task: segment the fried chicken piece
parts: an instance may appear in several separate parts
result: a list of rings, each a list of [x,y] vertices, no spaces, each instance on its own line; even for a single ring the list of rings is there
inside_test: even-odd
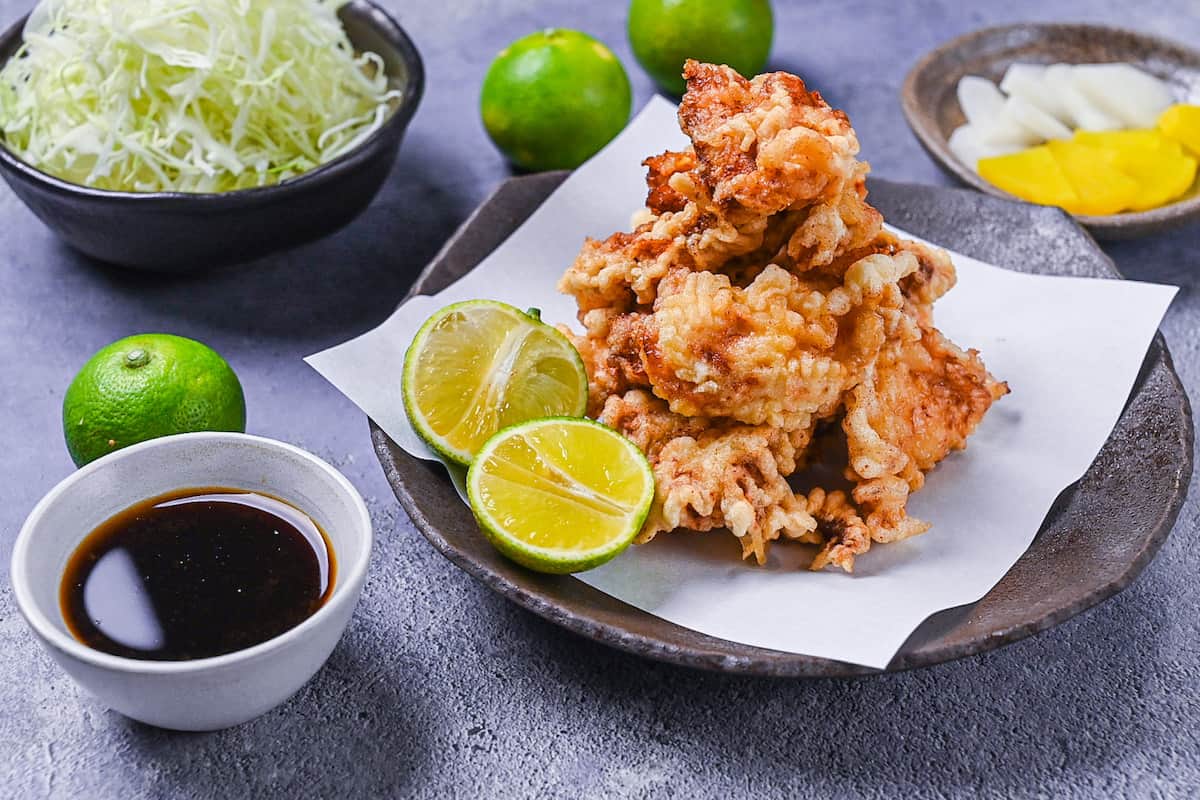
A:
[[[832,355],[838,332],[837,319],[850,311],[850,296],[843,291],[828,294],[802,291],[798,279],[777,266],[768,266],[745,290],[732,286],[728,277],[710,272],[675,272],[661,283],[653,314],[644,326],[642,360],[654,394],[668,401],[672,411],[691,416],[727,416],[744,423],[794,427],[797,419],[808,419],[815,413],[828,414],[839,398],[842,385],[849,377]]]
[[[799,253],[810,241],[816,258],[831,259],[837,248],[872,241],[880,226],[881,216],[865,202],[865,165],[856,160],[859,144],[844,114],[827,106],[818,93],[808,91],[799,78],[778,72],[748,81],[729,68],[689,61],[684,69],[690,85],[680,109],[681,127],[694,139],[692,152],[666,153],[647,160],[650,218],[631,233],[617,233],[602,241],[589,239],[558,287],[575,297],[582,313],[601,307],[623,309],[654,303],[658,282],[673,268],[716,272],[735,259],[751,256],[765,265],[806,221],[811,224],[791,248]],[[767,237],[772,218],[786,211],[793,212],[775,221],[774,236]]]
[[[894,252],[909,252],[917,259],[918,269],[901,281],[900,285],[907,299],[921,310],[921,316],[929,316],[928,320],[922,319],[920,323],[926,327],[932,327],[932,309],[933,303],[951,289],[957,281],[956,271],[946,250],[910,240],[902,240],[889,233],[884,233]]]
[[[853,572],[854,556],[869,549],[871,540],[868,528],[843,491],[839,490],[829,492],[818,486],[807,495],[806,502],[809,511],[818,522],[818,533],[824,538],[824,545],[808,567],[812,570],[820,570],[830,565],[838,566],[846,572]]]
[[[993,401],[1008,390],[989,376],[974,351],[961,352],[933,328],[933,303],[955,283],[955,270],[946,252],[884,232],[881,215],[866,200],[867,164],[857,161],[858,142],[848,120],[796,77],[779,72],[747,80],[728,68],[688,61],[679,121],[692,146],[647,158],[647,207],[637,214],[633,231],[587,242],[559,285],[576,299],[585,333],[572,336],[589,371],[589,412],[631,438],[650,458],[657,481],[656,501],[638,541],[668,530],[729,528],[741,541],[744,557],[765,563],[767,544],[782,537],[823,545],[811,568],[836,566],[848,571],[871,544],[911,537],[929,526],[906,515],[905,505],[931,468],[952,449],[960,448]],[[813,471],[802,492],[787,481],[797,469],[827,456],[810,445],[817,428],[843,428],[848,466],[833,463]]]
[[[606,396],[624,393],[632,388],[649,387],[649,380],[642,363],[641,354],[643,327],[647,314],[639,311],[625,312],[602,309],[594,309],[581,316],[586,334],[580,337],[564,325],[558,328],[572,341],[585,363],[589,377],[589,414],[596,415]]]
[[[775,265],[767,266],[744,290],[734,286],[724,274],[678,270],[661,282],[653,314],[642,323],[641,361],[655,395],[667,400],[673,412],[693,416],[726,417],[751,425],[768,424],[789,430],[834,413],[843,392],[855,383],[860,365],[871,362],[883,344],[889,322],[897,324],[904,301],[897,282],[917,268],[916,259],[904,253],[896,257],[873,255],[858,261],[846,271],[843,283],[824,291]]]
[[[762,246],[767,227],[766,218],[743,214],[739,216],[721,214],[696,186],[684,180],[672,180],[672,189],[693,193],[682,210],[653,217],[630,233],[616,233],[602,241],[588,239],[571,267],[559,282],[559,290],[575,296],[582,313],[597,308],[630,309],[637,305],[651,305],[655,299],[658,283],[671,269],[680,267],[698,271],[716,269],[733,258],[754,252]]]
[[[665,213],[683,211],[688,199],[670,186],[670,179],[677,173],[684,173],[696,167],[696,157],[693,151],[689,150],[684,152],[667,151],[657,156],[649,157],[642,162],[647,169],[646,181],[649,190],[646,202],[647,208],[652,215],[660,215]]]
[[[806,205],[821,200],[837,199],[843,192],[845,182],[857,178],[858,141],[844,113],[831,109],[817,92],[810,92],[799,77],[778,71],[747,80],[728,67],[688,60],[683,68],[688,87],[678,110],[681,127],[691,140],[698,163],[698,175],[716,203],[736,206],[766,217],[806,201]]]
[[[785,248],[775,256],[774,261],[796,271],[803,271],[832,264],[838,256],[871,247],[881,233],[882,215],[867,203],[865,180],[868,169],[866,164],[858,163],[850,180],[835,199],[811,207],[802,221],[794,229],[787,241]],[[836,267],[831,273],[838,274]]]
[[[807,445],[810,432],[807,428],[788,434],[778,428],[724,423],[673,414],[662,401],[636,389],[624,395],[608,397],[598,418],[638,444],[651,458],[656,478],[656,501],[636,542],[647,543],[658,533],[683,528],[701,531],[727,527],[741,542],[744,559],[753,556],[759,564],[765,563],[767,543],[780,537],[819,544],[822,539],[816,535],[817,521],[808,513],[806,499],[795,495],[785,478],[795,470],[797,454]]]
[[[848,396],[843,424],[849,453],[849,477],[858,481],[852,497],[862,510],[873,541],[897,541],[924,531],[928,525],[908,517],[904,509],[909,493],[923,487],[924,475],[953,450],[962,449],[992,403],[1009,392],[1007,384],[996,381],[985,368],[976,350],[962,351],[935,329],[923,328],[919,339],[891,343]]]
[[[606,397],[596,418],[624,435],[640,448],[652,461],[657,459],[660,450],[673,439],[681,437],[696,437],[710,427],[710,421],[702,418],[688,417],[671,413],[662,401],[643,390],[631,390],[622,394],[614,394]]]

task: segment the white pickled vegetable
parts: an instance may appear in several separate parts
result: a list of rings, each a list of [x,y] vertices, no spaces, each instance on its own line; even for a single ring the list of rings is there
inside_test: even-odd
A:
[[[977,164],[980,159],[1006,155],[1024,149],[1025,145],[1017,144],[1001,145],[989,144],[981,140],[977,129],[970,123],[958,127],[952,132],[948,140],[948,147],[957,158],[973,170],[977,170]]]
[[[1050,88],[1062,101],[1071,119],[1071,126],[1077,129],[1096,131],[1113,130],[1125,127],[1121,120],[1109,114],[1094,103],[1078,89],[1075,83],[1073,67],[1067,64],[1056,64],[1047,68],[1044,76]]]
[[[1127,63],[1104,64],[1078,65],[1073,67],[1072,74],[1076,88],[1093,103],[1110,116],[1119,120],[1126,126],[1137,128],[1153,128],[1162,112],[1175,101],[1169,88],[1164,82]]]
[[[381,59],[374,53],[355,54],[335,12],[345,0],[42,0],[29,17],[21,50],[0,71],[0,127],[8,147],[34,166],[71,182],[107,189],[145,191],[219,192],[273,184],[312,169],[354,148],[381,125],[400,93],[389,89]]]
[[[1010,96],[1020,98],[1036,107],[1065,125],[1069,125],[1072,119],[1062,101],[1051,89],[1045,79],[1046,66],[1022,63],[1013,63],[1007,70],[1000,84],[1001,91]]]
[[[1005,97],[992,81],[976,76],[965,76],[958,82],[957,95],[961,109],[981,142],[995,145],[1034,144],[1039,140],[1037,134],[1012,120],[1005,111]]]
[[[1004,96],[992,81],[981,77],[968,75],[961,78],[957,86],[957,98],[964,115],[970,123],[978,124],[990,122],[1001,112],[1004,101]]]
[[[1011,120],[1034,132],[1043,140],[1056,139],[1066,139],[1071,137],[1072,131],[1057,119],[1021,97],[1011,96],[1005,101],[1005,112]]]

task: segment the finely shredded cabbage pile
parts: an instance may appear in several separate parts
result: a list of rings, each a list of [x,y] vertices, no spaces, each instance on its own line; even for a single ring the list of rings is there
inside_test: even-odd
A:
[[[0,129],[7,147],[36,168],[74,183],[105,189],[129,191],[221,192],[273,184],[305,172],[354,148],[381,125],[401,93],[389,89],[381,58],[369,52],[356,55],[335,12],[346,0],[42,0],[27,21],[22,49],[0,71]]]

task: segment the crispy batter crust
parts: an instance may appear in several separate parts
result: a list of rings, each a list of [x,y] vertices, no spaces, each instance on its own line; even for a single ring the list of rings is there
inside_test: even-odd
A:
[[[866,200],[867,165],[857,159],[859,144],[848,119],[794,76],[779,72],[747,80],[727,67],[689,61],[679,119],[692,147],[647,158],[647,206],[633,231],[587,242],[559,285],[577,299],[584,335],[573,337],[589,370],[592,414],[631,438],[650,457],[657,479],[657,501],[638,541],[668,530],[728,528],[742,543],[743,555],[764,563],[769,542],[782,538],[821,545],[812,569],[833,565],[851,572],[855,558],[876,542],[896,541],[924,531],[929,525],[906,515],[907,498],[923,484],[924,473],[965,442],[993,401],[1008,391],[985,370],[976,352],[957,349],[933,327],[933,303],[955,284],[954,266],[944,251],[882,231],[882,217]],[[797,494],[787,478],[819,456],[810,445],[817,425],[827,421],[845,430],[848,488],[819,487]]]

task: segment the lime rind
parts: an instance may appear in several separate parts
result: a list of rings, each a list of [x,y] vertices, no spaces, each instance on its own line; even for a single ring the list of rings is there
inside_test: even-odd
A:
[[[65,392],[62,405],[63,430],[68,452],[78,467],[126,446],[166,435],[207,430],[244,432],[246,420],[245,396],[238,377],[225,359],[202,342],[170,334],[150,333],[133,335],[113,342],[94,353],[80,369]]]
[[[496,433],[481,447],[467,474],[466,487],[470,507],[484,535],[506,557],[532,570],[555,574],[566,574],[592,569],[613,559],[627,548],[640,531],[651,509],[655,493],[655,480],[650,464],[640,449],[632,442],[608,426],[587,418],[559,416],[532,420],[510,426]],[[633,503],[626,506],[605,498],[611,507],[626,508],[624,532],[600,545],[584,550],[542,547],[516,537],[507,530],[503,522],[494,518],[481,495],[481,483],[490,474],[484,471],[490,457],[500,445],[512,438],[537,428],[551,425],[580,425],[602,430],[620,444],[622,452],[641,477],[641,490]],[[578,521],[567,519],[561,524],[570,525]],[[531,493],[542,490],[530,488]]]
[[[428,410],[422,407],[417,386],[422,354],[428,351],[432,333],[442,321],[453,314],[483,311],[505,315],[514,326],[490,357],[500,359],[499,369],[507,370],[515,359],[537,354],[540,347],[552,361],[559,360],[570,367],[552,372],[533,372],[526,375],[526,390],[522,395],[501,397],[495,402],[479,402],[478,392],[496,388],[479,386],[468,410],[491,415],[495,425],[472,439],[481,443],[500,428],[528,419],[554,413],[580,417],[587,411],[587,373],[581,357],[567,337],[553,327],[541,322],[540,316],[495,300],[467,300],[448,305],[438,310],[423,323],[406,352],[402,377],[402,399],[411,424],[422,440],[444,459],[463,466],[470,466],[477,448],[459,447],[435,430]],[[551,397],[560,400],[559,407],[522,408],[521,399],[534,400]],[[511,342],[517,331],[524,331],[518,342]],[[479,422],[475,420],[459,419],[458,424]],[[505,415],[519,418],[503,420]],[[504,390],[512,385],[505,381]]]
[[[682,95],[687,85],[681,75],[686,58],[729,66],[748,78],[762,71],[768,63],[775,32],[774,15],[769,0],[632,0],[627,16],[626,32],[630,46],[637,61],[656,83],[671,94]]]
[[[484,76],[479,95],[479,113],[488,136],[510,161],[529,171],[574,168],[585,162],[622,131],[628,122],[633,98],[631,83],[621,62],[605,44],[582,32],[568,29],[548,29],[530,34],[509,44],[496,56]]]

